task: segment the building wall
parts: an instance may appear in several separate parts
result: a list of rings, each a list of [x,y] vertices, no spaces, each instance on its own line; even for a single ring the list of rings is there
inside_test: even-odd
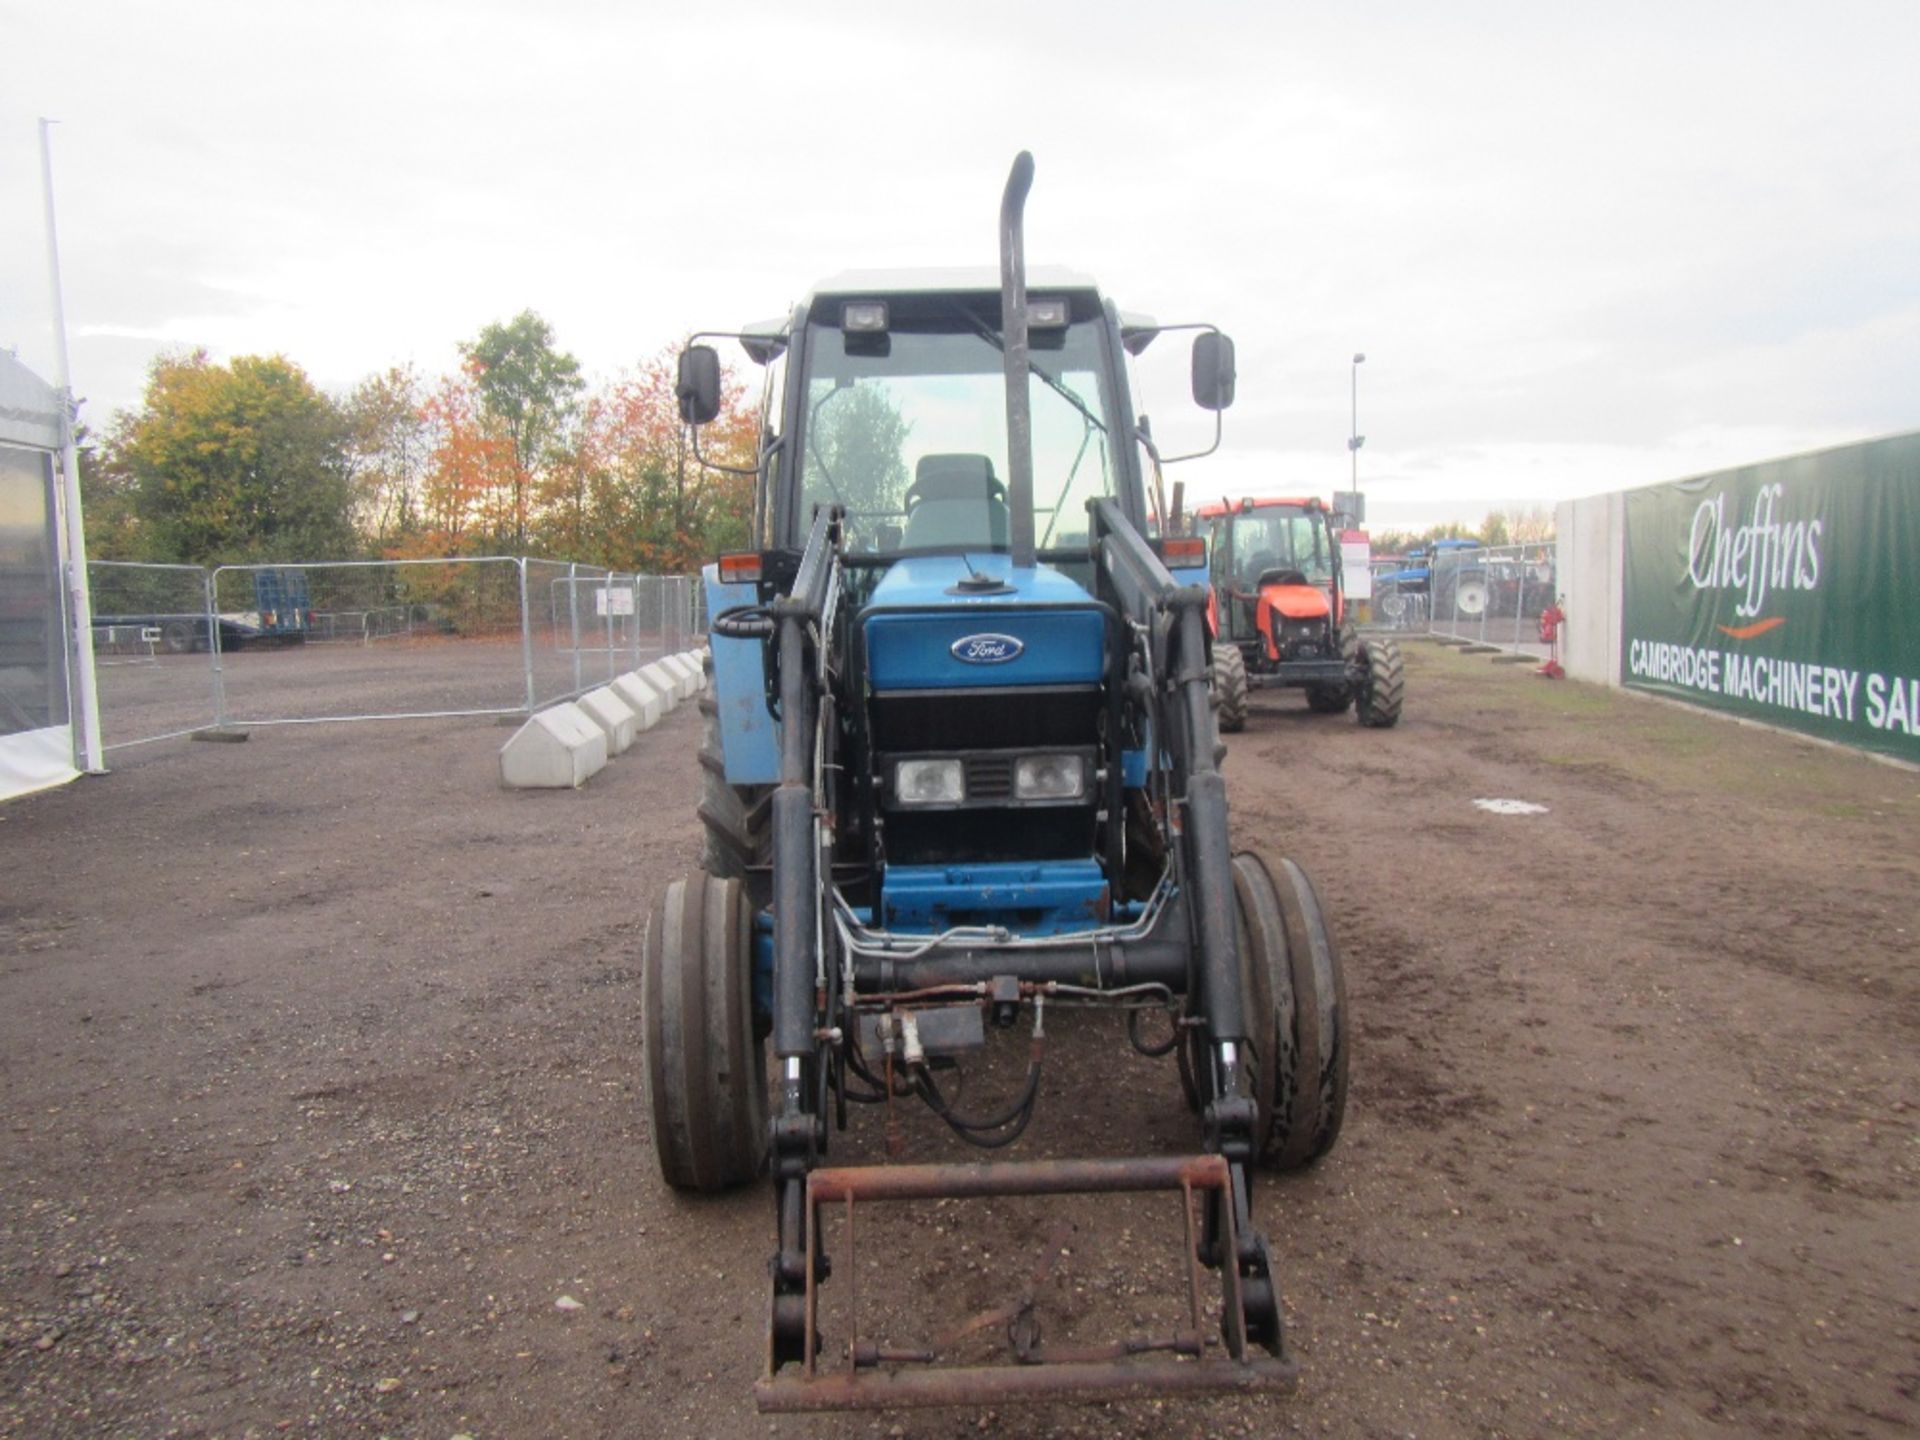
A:
[[[1562,662],[1570,678],[1616,686],[1621,683],[1621,621],[1624,592],[1624,495],[1616,492],[1562,503],[1556,507],[1556,568],[1567,618],[1563,631]]]

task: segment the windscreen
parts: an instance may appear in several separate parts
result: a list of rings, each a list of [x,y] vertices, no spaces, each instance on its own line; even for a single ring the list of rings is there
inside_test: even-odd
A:
[[[821,505],[838,504],[846,509],[849,551],[869,555],[1008,549],[1009,530],[1006,399],[997,296],[890,300],[886,334],[843,334],[841,301],[824,300],[810,326],[803,416],[801,528]],[[1035,537],[1038,550],[1086,550],[1089,500],[1114,494],[1114,458],[1097,307],[1090,299],[1077,303],[1072,324],[1032,335],[1030,391],[1033,436]]]
[[[1298,509],[1271,507],[1238,514],[1234,518],[1233,550],[1235,575],[1245,584],[1255,584],[1263,574],[1276,570],[1298,570],[1308,584],[1323,586],[1331,582],[1333,558],[1330,551],[1324,523],[1318,514]]]

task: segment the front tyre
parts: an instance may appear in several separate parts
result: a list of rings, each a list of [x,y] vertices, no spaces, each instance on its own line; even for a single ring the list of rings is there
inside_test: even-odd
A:
[[[1223,733],[1237,733],[1244,730],[1247,721],[1249,690],[1244,657],[1237,646],[1224,642],[1215,644],[1212,660],[1212,693],[1216,710],[1217,728]]]
[[[1312,883],[1295,862],[1282,860],[1276,873],[1256,854],[1246,851],[1234,857],[1233,868],[1255,1052],[1254,1078],[1259,1109],[1258,1158],[1263,1167],[1281,1172],[1306,1168],[1330,1151],[1337,1141],[1344,1119],[1349,1067],[1345,985],[1339,957]]]
[[[1360,642],[1357,657],[1361,676],[1356,693],[1356,719],[1364,728],[1392,728],[1401,717],[1404,694],[1404,663],[1396,642],[1379,636],[1370,636]]]
[[[698,872],[671,884],[650,916],[643,948],[642,977],[644,1083],[655,1151],[663,1179],[676,1190],[715,1192],[753,1180],[764,1166],[767,1140],[767,1090],[764,1046],[756,1033],[752,991],[752,925],[741,881]]]

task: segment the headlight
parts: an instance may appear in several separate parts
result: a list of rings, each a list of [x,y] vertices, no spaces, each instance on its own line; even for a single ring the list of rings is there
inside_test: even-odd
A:
[[[1025,756],[1016,761],[1014,784],[1015,797],[1024,800],[1073,800],[1081,797],[1085,787],[1084,763],[1081,756],[1069,754]]]
[[[956,804],[964,800],[963,763],[957,759],[929,759],[925,760],[904,760],[897,763],[894,772],[894,792],[897,802],[904,805]]]

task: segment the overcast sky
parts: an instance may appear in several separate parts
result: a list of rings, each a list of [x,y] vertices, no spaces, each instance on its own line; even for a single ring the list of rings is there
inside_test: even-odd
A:
[[[609,376],[693,330],[779,315],[816,277],[857,266],[993,262],[998,192],[1017,149],[1036,154],[1027,255],[1092,272],[1124,309],[1219,323],[1239,342],[1239,390],[1220,455],[1181,468],[1191,491],[1330,491],[1347,481],[1351,354],[1358,349],[1362,481],[1376,526],[1458,519],[1920,426],[1920,2],[1816,3],[1084,4],[453,4],[0,2],[8,75],[0,101],[0,342],[53,378],[35,117],[50,115],[75,386],[96,426],[139,397],[146,364],[165,347],[287,354],[329,389],[401,361],[438,374],[479,327],[532,306],[595,374]],[[1196,424],[1169,341],[1142,383],[1162,440]]]

